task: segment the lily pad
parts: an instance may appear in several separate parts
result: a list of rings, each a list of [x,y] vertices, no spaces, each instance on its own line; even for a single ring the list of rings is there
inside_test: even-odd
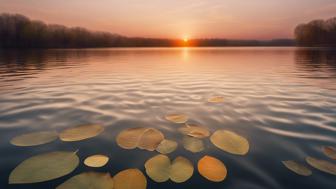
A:
[[[44,144],[49,143],[57,139],[58,137],[58,133],[54,131],[44,131],[40,132],[34,132],[21,135],[15,137],[9,142],[12,144],[16,146],[35,146]]]
[[[113,179],[114,181],[114,189],[146,189],[147,185],[147,181],[146,178],[140,170],[136,169],[129,169],[122,171],[115,175]]]
[[[224,102],[224,97],[220,96],[215,96],[210,98],[209,97],[208,102],[213,103],[220,103]]]
[[[325,146],[324,148],[323,146],[323,151],[325,155],[332,159],[336,160],[336,148],[334,147],[329,146]]]
[[[71,142],[72,141],[78,141],[94,137],[98,135],[102,132],[104,131],[104,127],[100,126],[102,125],[97,125],[93,124],[91,125],[83,125],[66,129],[60,133],[60,139],[63,141]]]
[[[181,183],[187,181],[193,175],[193,171],[194,169],[192,163],[187,159],[183,157],[178,157],[171,163],[170,159],[165,155],[159,155],[155,156],[146,161],[145,166],[146,172],[149,177],[156,182],[164,182],[170,179],[174,182],[179,183]]]
[[[188,121],[189,117],[187,115],[181,114],[169,114],[171,115],[167,115],[166,114],[165,119],[174,123],[184,123]]]
[[[93,155],[88,157],[84,160],[84,164],[90,167],[102,167],[108,163],[109,159],[107,156],[103,155]]]
[[[172,152],[175,151],[178,145],[177,142],[170,140],[165,139],[163,140],[162,140],[160,144],[157,146],[156,151],[157,151],[162,154],[167,154]]]
[[[158,130],[153,128],[149,128],[137,127],[138,128],[133,128],[127,129],[119,133],[116,140],[118,145],[122,148],[127,149],[133,149],[137,147],[141,149],[149,150],[150,151],[154,151],[164,138],[164,135]]]
[[[9,184],[37,183],[46,181],[54,179],[61,177],[70,173],[77,167],[79,163],[79,159],[75,152],[60,151],[57,151],[34,156],[20,163],[11,173],[9,177]]]
[[[109,173],[86,172],[85,172],[78,175],[74,176],[66,181],[62,184],[57,187],[56,189],[113,189],[114,184],[113,179],[110,175]]]
[[[237,155],[244,155],[248,153],[249,149],[249,144],[248,140],[241,136],[233,132],[226,130],[217,130],[217,131],[213,133],[213,134],[210,138],[211,142],[217,147],[224,151]]]
[[[204,144],[202,140],[192,137],[186,136],[183,139],[183,145],[185,149],[191,152],[195,153],[200,152],[204,150]]]
[[[219,160],[213,157],[209,156],[204,156],[203,158],[198,161],[198,170],[201,175],[207,179],[214,182],[220,182],[224,180],[226,178],[227,174],[227,170],[225,165]]]
[[[178,129],[179,132],[185,135],[191,136],[197,138],[205,138],[211,135],[208,129],[204,127],[198,125],[192,124],[186,124],[186,126]]]
[[[304,176],[308,176],[312,175],[312,171],[305,166],[296,162],[291,160],[286,160],[288,161],[282,161],[283,164],[290,170],[294,172],[299,175]]]
[[[307,157],[306,160],[307,163],[313,167],[317,169],[326,173],[333,174],[331,175],[336,175],[336,164],[332,163],[328,161],[318,159],[311,157]]]

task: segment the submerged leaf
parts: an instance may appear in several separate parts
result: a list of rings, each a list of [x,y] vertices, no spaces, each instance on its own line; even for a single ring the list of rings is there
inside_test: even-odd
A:
[[[174,123],[184,123],[188,121],[188,119],[189,119],[187,115],[181,114],[169,114],[171,115],[167,115],[166,114],[165,119]]]
[[[180,183],[187,181],[188,179],[192,177],[194,169],[194,168],[191,162],[187,159],[183,157],[179,156],[173,162],[171,166],[170,174],[170,178],[173,182]]]
[[[109,160],[109,158],[107,156],[103,155],[93,155],[88,157],[84,160],[84,164],[90,167],[101,167],[105,165],[106,165]]]
[[[217,130],[210,138],[211,142],[217,147],[224,151],[237,155],[245,155],[249,150],[249,142],[243,137],[233,132],[226,130]]]
[[[18,136],[13,138],[10,142],[12,144],[16,146],[33,146],[45,144],[53,141],[57,139],[58,137],[58,133],[54,131],[43,131],[41,132],[34,132],[21,135]]]
[[[282,161],[283,164],[290,170],[302,176],[308,176],[312,175],[312,171],[305,166],[296,162],[291,160],[286,160],[288,161]]]
[[[208,102],[213,103],[220,103],[224,102],[224,97],[220,96],[215,96],[210,98],[209,97]]]
[[[58,178],[68,174],[74,170],[79,164],[79,159],[75,152],[60,151],[52,152],[35,156],[21,162],[11,173],[9,177],[9,183],[11,184],[34,183],[46,181]]]
[[[136,169],[129,169],[122,171],[115,175],[113,179],[114,181],[114,189],[146,189],[147,185],[147,181],[146,178],[140,170]]]
[[[198,161],[198,170],[201,175],[207,179],[214,182],[220,182],[224,180],[226,178],[227,174],[227,170],[225,165],[219,160],[213,157],[209,156],[204,156],[203,158]]]
[[[165,139],[161,141],[161,142],[156,149],[156,151],[157,151],[162,154],[167,154],[172,152],[176,150],[178,144],[177,143],[177,142],[171,140],[167,140]]]
[[[318,159],[311,157],[307,157],[306,160],[307,163],[313,167],[321,171],[331,174],[336,175],[336,164],[323,160]]]
[[[323,146],[323,151],[325,155],[332,159],[336,160],[336,148],[334,147],[329,146],[325,146],[324,148]]]
[[[184,127],[179,128],[178,131],[185,135],[191,136],[197,138],[204,138],[209,136],[210,134],[209,130],[207,128],[193,124],[186,124],[186,126]]]
[[[104,131],[104,127],[100,126],[102,125],[98,125],[92,124],[94,125],[83,125],[66,129],[60,133],[60,138],[62,141],[66,141],[70,142],[71,141],[78,141],[94,137],[98,135],[102,132]]]
[[[153,157],[146,161],[145,166],[146,172],[149,177],[153,180],[157,182],[164,182],[170,179],[174,182],[179,183],[181,183],[187,181],[193,174],[194,169],[192,163],[187,159],[183,157],[178,157],[171,163],[170,159],[165,155],[158,155]]]
[[[183,138],[183,145],[185,149],[194,153],[203,151],[204,149],[204,144],[202,140],[192,137],[187,136]]]
[[[168,180],[170,176],[170,165],[171,167],[170,159],[165,155],[158,155],[156,156],[155,156],[146,161],[145,166],[146,172],[149,177],[153,180],[157,182],[164,182]]]
[[[78,175],[74,176],[66,181],[62,184],[57,187],[56,189],[113,189],[113,180],[109,173],[86,172],[85,172]]]
[[[158,130],[153,128],[149,128],[137,127],[138,128],[133,128],[127,129],[119,133],[116,140],[118,145],[122,148],[127,149],[133,149],[137,147],[141,149],[149,150],[150,151],[154,151],[164,138],[164,135]]]

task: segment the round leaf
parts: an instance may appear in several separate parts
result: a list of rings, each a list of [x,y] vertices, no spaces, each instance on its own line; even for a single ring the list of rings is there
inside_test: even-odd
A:
[[[189,119],[187,115],[181,114],[169,114],[171,115],[167,115],[166,114],[165,119],[174,123],[184,123],[188,121],[188,119]]]
[[[176,150],[178,144],[177,143],[177,142],[171,140],[167,140],[165,139],[161,141],[161,142],[156,149],[156,151],[157,151],[162,154],[167,154],[172,152]]]
[[[88,157],[84,160],[84,164],[90,167],[101,167],[107,164],[107,163],[109,159],[107,156],[103,155],[93,155]]]
[[[336,160],[336,148],[334,147],[329,146],[325,146],[324,148],[323,146],[323,151],[325,155],[332,159]]]
[[[185,135],[191,136],[197,138],[204,138],[209,136],[210,134],[209,130],[201,126],[200,126],[193,124],[186,124],[186,126],[184,127],[179,128],[178,131]]]
[[[214,182],[220,182],[224,180],[226,178],[227,174],[227,170],[225,165],[219,160],[213,157],[209,156],[204,156],[203,158],[198,161],[198,170],[201,175],[207,179]]]
[[[164,136],[159,130],[152,128],[148,128],[143,134],[141,137],[139,142],[138,143],[138,147],[141,149],[149,150],[150,151],[154,151],[164,138]]]
[[[185,149],[189,151],[194,153],[203,151],[204,149],[204,144],[202,140],[192,137],[187,136],[183,138],[183,145]]]
[[[237,155],[244,155],[248,153],[249,149],[249,142],[243,137],[233,132],[225,130],[217,130],[210,138],[211,142],[217,147],[224,151]]]
[[[145,166],[146,172],[149,177],[153,180],[157,182],[164,182],[168,180],[169,178],[170,170],[171,162],[170,164],[170,159],[165,155],[159,155],[155,156],[146,161]]]
[[[60,133],[60,139],[63,141],[78,141],[94,137],[98,135],[105,130],[104,129],[101,125],[82,125],[75,127],[66,129]]]
[[[177,157],[173,162],[171,167],[170,174],[170,179],[175,182],[177,183],[181,183],[187,181],[193,174],[194,169],[192,163],[187,159],[183,157]]]
[[[122,171],[115,175],[113,179],[114,181],[114,189],[146,189],[147,185],[147,181],[146,178],[140,170],[136,169],[129,169]]]
[[[34,132],[21,135],[18,136],[13,138],[10,142],[12,144],[16,146],[33,146],[40,145],[52,142],[58,138],[58,133],[54,131],[44,131],[40,132]]]
[[[168,180],[170,178],[173,182],[180,183],[187,181],[193,174],[193,170],[194,170],[192,163],[190,161],[183,157],[178,157],[171,163],[170,159],[165,155],[158,155],[153,157],[146,161],[145,166],[146,172],[149,177],[153,180],[157,182],[164,182]]]
[[[286,160],[288,161],[282,161],[283,164],[290,170],[294,172],[299,175],[304,176],[308,176],[312,175],[312,171],[305,166],[296,162],[291,160]]]
[[[78,175],[72,177],[62,184],[57,187],[56,189],[113,189],[113,180],[109,173],[86,172],[85,172]]]
[[[139,127],[137,128],[133,128],[127,129],[119,133],[116,140],[118,145],[122,148],[127,149],[133,149],[137,147],[141,149],[149,150],[150,151],[154,151],[164,138],[164,136],[159,130],[152,128],[145,128]]]
[[[132,128],[124,130],[118,134],[117,139],[116,137],[117,144],[121,147],[125,149],[133,149],[137,147],[140,140],[143,134],[147,129],[148,128],[138,127],[136,128]]]
[[[334,164],[330,162],[323,160],[318,159],[311,157],[307,157],[306,160],[307,163],[313,167],[321,171],[331,174],[336,175],[336,164]]]
[[[36,183],[46,181],[58,178],[68,174],[74,170],[79,164],[79,159],[75,152],[57,151],[34,156],[20,163],[11,173],[9,177],[9,184]]]

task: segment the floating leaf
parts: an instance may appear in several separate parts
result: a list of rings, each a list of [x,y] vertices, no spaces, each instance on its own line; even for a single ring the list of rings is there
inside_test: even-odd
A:
[[[150,151],[154,151],[164,138],[164,136],[159,130],[152,128],[148,128],[139,127],[135,128],[127,129],[123,131],[118,135],[116,140],[118,145],[123,148],[126,149],[133,149],[137,147],[141,149],[145,149]]]
[[[63,141],[78,141],[94,137],[98,135],[102,132],[104,131],[104,129],[101,125],[97,125],[93,124],[94,125],[83,125],[71,128],[66,129],[60,133],[60,139]]]
[[[217,147],[224,151],[234,154],[239,155],[245,155],[249,150],[249,142],[243,137],[233,132],[225,130],[217,130],[210,138],[211,142]]]
[[[202,140],[192,137],[187,136],[183,138],[183,145],[185,149],[194,153],[203,151],[204,149],[204,144]]]
[[[198,170],[201,175],[207,179],[214,182],[220,182],[224,180],[226,178],[227,174],[227,170],[225,165],[219,160],[213,157],[209,156],[204,156],[203,158],[198,161]]]
[[[165,155],[158,155],[153,157],[146,161],[145,166],[146,172],[149,177],[153,180],[157,182],[164,182],[168,180],[169,178],[174,182],[179,183],[184,182],[190,178],[192,176],[193,172],[193,166],[191,162],[185,158],[181,157],[178,157],[171,163],[170,159]]]
[[[101,167],[107,164],[107,163],[109,159],[107,156],[103,155],[93,155],[88,157],[84,160],[84,164],[90,167]]]
[[[213,103],[220,103],[224,102],[224,97],[220,96],[215,96],[210,98],[209,97],[208,102]]]
[[[307,163],[313,167],[321,171],[331,174],[336,175],[336,164],[334,164],[330,162],[323,160],[318,159],[311,157],[307,157],[306,160]]]
[[[165,119],[174,123],[184,123],[188,121],[188,119],[189,119],[187,115],[181,114],[169,114],[171,115],[167,115],[166,114]]]
[[[283,164],[290,170],[302,176],[308,176],[312,175],[312,171],[305,166],[296,162],[291,160],[286,160],[288,161],[282,161]]]
[[[325,146],[324,148],[323,146],[323,151],[325,155],[332,159],[336,160],[336,148],[334,147],[329,146]]]
[[[170,179],[173,181],[177,183],[181,183],[187,181],[193,174],[194,169],[192,163],[187,159],[183,157],[177,157],[173,162],[171,166],[170,175]]]
[[[33,146],[45,144],[53,141],[57,139],[58,137],[58,133],[54,131],[43,131],[41,132],[34,132],[21,135],[18,136],[13,138],[10,142],[12,144],[16,146]]]
[[[13,184],[34,183],[46,181],[58,178],[68,174],[74,170],[79,164],[79,159],[75,152],[57,151],[35,156],[21,162],[11,173],[9,177],[9,184]]]
[[[113,185],[114,185],[113,179],[110,175],[109,173],[86,172],[85,172],[78,175],[74,176],[66,181],[62,184],[57,187],[56,189],[113,189]]]
[[[113,179],[114,179],[114,189],[146,189],[147,186],[147,182],[146,178],[140,170],[136,169],[129,169],[122,171],[115,175]]]
[[[200,126],[193,124],[186,124],[186,126],[184,127],[179,128],[178,131],[185,135],[191,136],[197,138],[204,138],[209,136],[210,134],[209,130],[208,129],[201,126]]]
[[[167,140],[165,139],[161,141],[161,142],[156,149],[156,151],[157,151],[162,154],[167,154],[172,152],[176,150],[178,144],[177,143],[177,142],[171,140]]]

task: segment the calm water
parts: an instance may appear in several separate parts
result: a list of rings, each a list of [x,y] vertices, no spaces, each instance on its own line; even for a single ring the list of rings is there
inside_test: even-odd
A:
[[[211,188],[216,189],[238,188],[242,189],[315,188],[336,188],[336,177],[313,169],[313,175],[309,177],[298,176],[282,166],[281,161],[291,159],[303,163],[306,155],[328,160],[321,150],[322,145],[336,145],[336,51],[323,49],[271,48],[183,48],[181,49],[123,49],[20,51],[0,51],[0,189],[19,189],[28,188],[41,189],[54,188],[72,176],[85,171],[108,171],[113,175],[122,170],[129,168],[138,168],[144,171],[144,161],[158,153],[139,150],[122,150],[115,142],[116,135],[123,129],[140,126],[158,128],[169,138],[179,142],[178,150],[168,155],[172,159],[180,155],[189,158],[196,166],[198,159],[205,155],[211,155],[223,161],[228,169],[228,177],[223,183],[213,183],[200,176],[196,169],[192,178],[185,183],[177,184],[170,181],[159,184],[148,179],[148,189],[184,189],[188,188],[199,189]],[[52,181],[28,185],[8,185],[7,180],[10,172],[22,161],[34,155],[57,150],[77,150],[81,160],[92,154],[106,154],[111,158],[107,166],[100,168],[88,168],[81,163],[79,167],[69,175]],[[181,144],[182,136],[175,130],[180,126],[163,120],[165,115],[170,113],[184,113],[190,116],[191,121],[207,126],[212,132],[218,129],[229,129],[247,138],[250,143],[250,152],[245,156],[235,156],[219,150],[206,139],[206,150],[194,154],[185,150]],[[78,142],[67,143],[58,141],[35,147],[17,147],[10,144],[9,139],[23,133],[46,130],[60,130],[86,123],[99,123],[106,127],[105,132],[94,138]],[[207,99],[215,94],[225,97],[225,104],[208,104]]]

